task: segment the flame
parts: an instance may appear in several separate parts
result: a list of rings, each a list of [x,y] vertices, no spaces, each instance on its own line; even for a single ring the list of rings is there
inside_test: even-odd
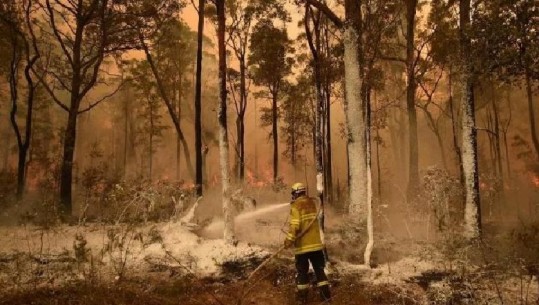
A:
[[[253,187],[257,187],[260,188],[268,185],[269,184],[269,180],[263,178],[261,179],[251,171],[252,170],[247,169],[246,174],[246,183]]]
[[[530,182],[531,186],[536,187],[534,188],[539,188],[539,176],[536,172],[532,171],[527,171],[528,181]]]
[[[188,183],[184,183],[183,186],[183,187],[189,189],[193,189],[195,188],[195,184],[192,182]]]

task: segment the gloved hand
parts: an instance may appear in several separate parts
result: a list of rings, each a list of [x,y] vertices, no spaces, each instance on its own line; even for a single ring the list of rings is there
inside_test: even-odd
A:
[[[284,247],[287,248],[293,247],[292,246],[294,242],[288,239],[285,239],[284,243]]]

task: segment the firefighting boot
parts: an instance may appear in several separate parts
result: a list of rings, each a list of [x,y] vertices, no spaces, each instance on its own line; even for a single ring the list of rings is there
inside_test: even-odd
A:
[[[299,305],[306,305],[308,300],[308,289],[304,289],[302,290],[298,290],[296,294],[296,304]]]
[[[322,285],[324,286],[319,286],[320,298],[324,305],[325,304],[329,304],[331,299],[331,296],[330,289],[329,285]]]

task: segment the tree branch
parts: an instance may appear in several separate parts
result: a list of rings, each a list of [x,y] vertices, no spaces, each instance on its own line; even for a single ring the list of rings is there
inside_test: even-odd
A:
[[[65,9],[74,15],[78,14],[77,13],[76,10],[72,7],[70,7],[63,3],[59,0],[54,0],[56,4]],[[73,3],[69,3],[72,5],[73,7]]]
[[[34,68],[32,66],[32,69],[33,73],[37,76],[40,82],[53,100],[53,101],[63,109],[68,112],[69,112],[69,107],[62,102],[60,100],[56,95],[54,92],[55,89],[50,87],[47,83],[44,78],[44,75],[46,75],[46,72],[42,75],[36,72]]]
[[[194,4],[194,0],[190,0],[191,3],[193,7],[197,13],[198,14],[199,14],[199,10],[195,3]]]
[[[321,2],[317,0],[302,0],[306,3],[315,7],[322,12],[323,12],[326,17],[333,22],[335,26],[341,29],[344,27],[344,23],[326,4]]]
[[[304,23],[305,31],[307,39],[308,44],[312,54],[314,61],[318,61],[318,51],[314,45],[313,40],[312,32],[310,26],[310,19],[314,19],[311,16],[311,9],[309,5],[310,4],[306,4],[305,10]]]
[[[73,65],[73,60],[71,55],[68,50],[62,37],[61,36],[60,32],[57,27],[55,18],[54,11],[50,3],[50,0],[46,0],[46,4],[47,10],[49,13],[50,20],[50,24],[54,34],[58,41],[60,45],[70,64]]]
[[[124,86],[126,82],[124,81],[122,81],[117,87],[114,91],[106,95],[100,99],[93,103],[92,103],[86,108],[82,110],[78,111],[78,114],[81,114],[90,110],[98,105],[102,102],[108,99],[113,96]]]
[[[489,133],[489,134],[497,136],[497,134],[493,131],[487,128],[483,128],[477,127],[474,129],[477,131],[483,131]]]
[[[21,59],[20,51],[18,43],[18,35],[16,30],[10,27],[11,41],[11,58],[9,68],[9,83],[12,107],[10,113],[10,118],[12,126],[16,135],[18,146],[22,146],[22,139],[20,130],[16,120],[18,108],[18,69]]]
[[[101,25],[101,38],[99,42],[100,46],[98,50],[97,59],[93,65],[93,69],[90,80],[84,87],[79,96],[81,99],[93,88],[97,81],[99,73],[100,67],[104,59],[105,54],[105,50],[108,40],[108,29],[106,25],[105,18],[106,4],[104,4],[100,11]],[[88,70],[92,65],[85,66],[83,69],[82,77],[85,77]],[[91,8],[95,10],[97,0],[95,0],[92,3]]]
[[[380,55],[380,57],[382,60],[398,62],[406,64],[406,59],[400,57],[394,56]]]

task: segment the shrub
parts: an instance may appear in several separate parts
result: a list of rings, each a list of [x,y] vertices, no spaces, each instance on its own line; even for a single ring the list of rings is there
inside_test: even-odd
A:
[[[460,222],[462,206],[463,191],[458,178],[453,177],[446,171],[437,167],[430,167],[425,172],[422,178],[421,187],[421,191],[419,194],[419,199],[415,210],[421,213],[434,216],[435,224],[439,231],[443,231],[458,224]]]

